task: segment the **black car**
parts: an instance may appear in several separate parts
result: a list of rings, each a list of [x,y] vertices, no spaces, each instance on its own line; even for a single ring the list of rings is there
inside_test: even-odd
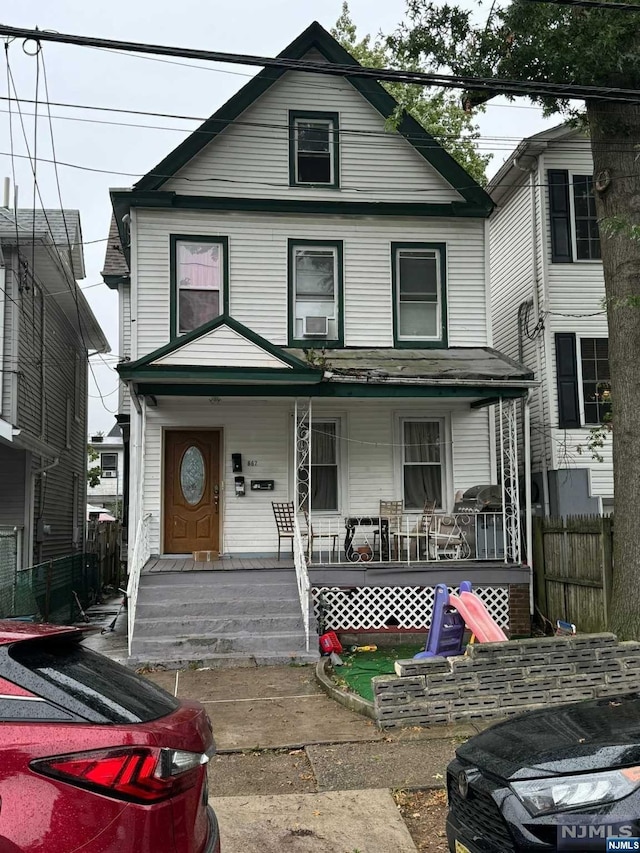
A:
[[[546,851],[605,851],[607,837],[627,838],[640,837],[640,694],[631,694],[611,699],[598,699],[524,713],[491,727],[459,747],[447,771],[449,810],[447,822],[447,837],[451,853],[530,853]],[[634,843],[617,849],[640,850]]]

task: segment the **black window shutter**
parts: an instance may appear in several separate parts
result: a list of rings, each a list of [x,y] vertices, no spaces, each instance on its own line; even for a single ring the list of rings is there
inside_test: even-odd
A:
[[[567,170],[549,170],[548,174],[551,241],[551,259],[553,263],[569,263],[573,261],[572,253],[569,190],[569,174]]]
[[[557,333],[555,337],[559,422],[559,428],[573,428],[580,427],[580,418],[578,392],[577,355],[576,338],[574,333]]]

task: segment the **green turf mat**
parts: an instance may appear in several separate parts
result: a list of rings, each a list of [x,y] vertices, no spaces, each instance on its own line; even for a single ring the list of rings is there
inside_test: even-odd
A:
[[[371,681],[374,676],[395,673],[394,666],[395,661],[401,659],[411,659],[418,652],[424,650],[424,645],[400,645],[393,647],[378,648],[377,652],[361,652],[349,653],[346,649],[340,656],[345,665],[334,667],[335,678],[339,681],[344,680],[351,691],[370,701],[374,700]]]

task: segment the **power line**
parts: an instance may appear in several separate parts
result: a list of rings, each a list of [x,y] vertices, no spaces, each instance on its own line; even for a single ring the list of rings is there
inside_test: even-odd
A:
[[[544,3],[554,5],[563,5],[580,7],[590,9],[601,9],[636,12],[640,12],[640,5],[623,3],[624,2],[602,2],[602,0],[527,0],[530,2]]]
[[[236,179],[219,177],[195,178],[181,176],[180,180],[195,184],[206,183],[216,183],[289,189],[290,185],[284,183]],[[89,172],[139,178],[144,173],[104,169],[61,161],[56,161],[57,165]],[[376,188],[358,187],[342,184],[340,189],[363,194],[398,194],[398,188]],[[441,192],[438,188],[404,188],[401,193],[425,194]],[[640,177],[640,173],[627,174],[614,176],[611,180],[617,180]],[[176,178],[176,174],[166,175],[154,172],[154,177],[172,179]],[[475,187],[475,183],[467,186],[458,186],[453,189],[460,190]],[[506,177],[505,181],[495,185],[492,189],[505,185],[510,187],[513,183],[506,183]],[[28,155],[14,154],[14,158],[33,159]],[[40,162],[54,163],[53,159],[39,158]],[[556,186],[572,186],[571,180],[565,183],[560,183]],[[538,187],[547,187],[546,183],[532,185]],[[7,152],[0,151],[0,156],[9,156]]]
[[[46,41],[80,46],[109,48],[125,52],[162,55],[251,66],[317,73],[325,75],[461,89],[483,91],[491,97],[498,93],[558,98],[564,100],[596,100],[634,102],[640,101],[640,90],[627,88],[596,86],[582,86],[571,83],[537,82],[510,79],[371,68],[366,66],[262,56],[185,48],[74,35],[0,25],[0,35],[39,42]]]

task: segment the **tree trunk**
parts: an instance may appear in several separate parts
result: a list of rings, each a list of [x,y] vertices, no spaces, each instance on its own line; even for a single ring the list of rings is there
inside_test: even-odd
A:
[[[622,639],[640,639],[640,459],[640,240],[634,237],[632,229],[640,224],[640,105],[600,101],[586,102],[593,156],[596,208],[599,220],[609,333],[609,358],[611,374],[613,413],[614,516],[614,564],[610,627]]]

